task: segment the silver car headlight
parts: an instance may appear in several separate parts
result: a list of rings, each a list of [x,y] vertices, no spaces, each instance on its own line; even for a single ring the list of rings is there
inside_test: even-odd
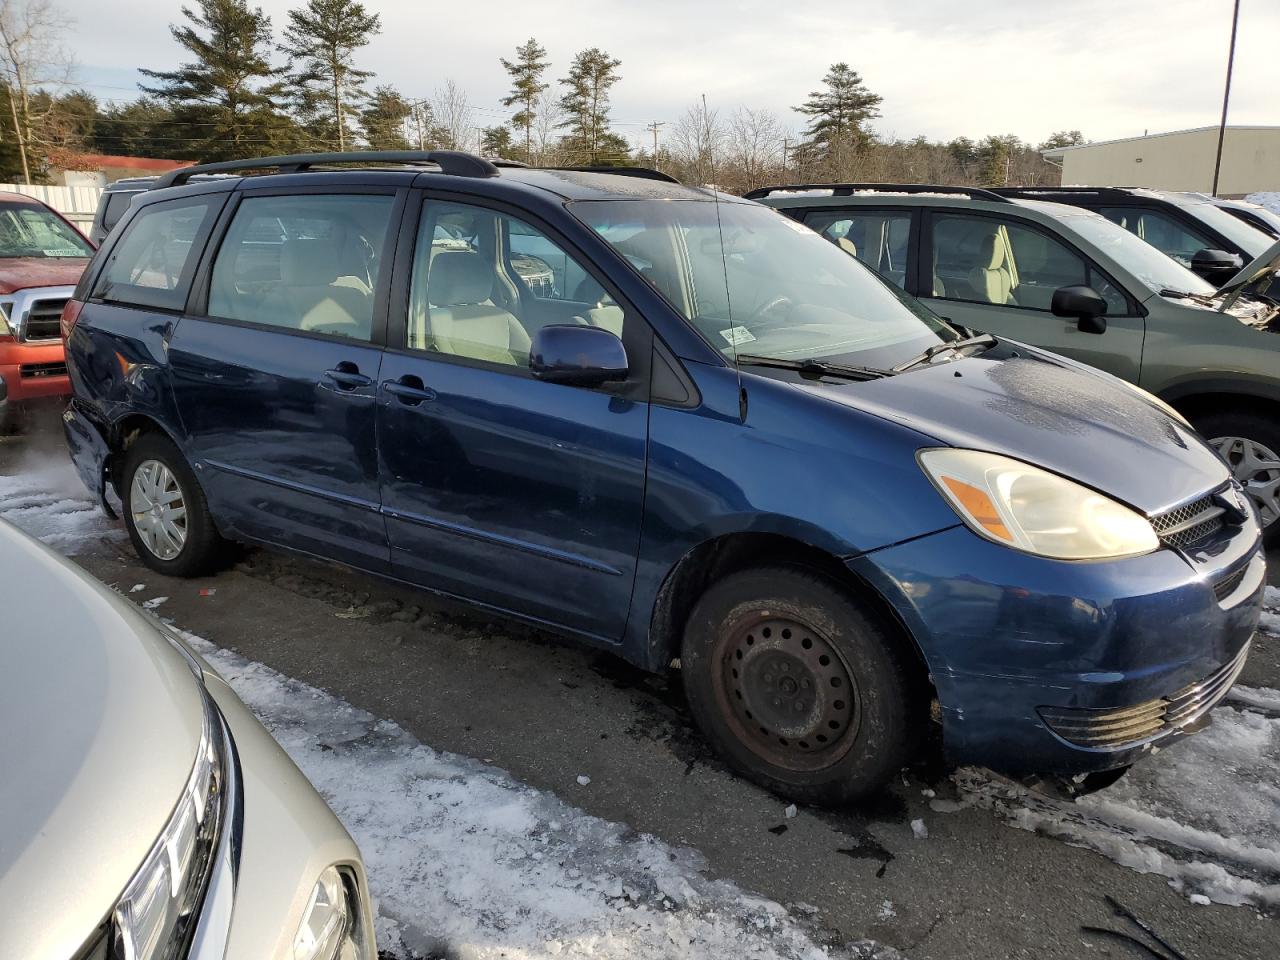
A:
[[[360,928],[360,920],[354,890],[354,880],[347,880],[337,866],[330,866],[323,871],[311,891],[293,942],[293,960],[363,960],[366,952],[362,947],[363,932]]]
[[[119,900],[112,915],[113,956],[125,960],[175,960],[184,956],[197,923],[227,804],[227,749],[222,722],[212,701],[201,685],[204,713],[202,733],[194,766],[171,818]]]
[[[921,450],[917,459],[940,493],[972,531],[990,540],[1033,554],[1056,559],[1077,560],[1109,559],[1146,554],[1159,548],[1160,542],[1149,521],[1137,512],[1097,492],[1058,475],[1010,458],[982,451],[948,448]]]

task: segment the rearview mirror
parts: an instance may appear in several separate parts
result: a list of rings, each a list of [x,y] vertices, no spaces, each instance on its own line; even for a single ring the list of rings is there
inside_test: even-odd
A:
[[[1244,267],[1242,256],[1215,249],[1202,249],[1194,254],[1191,261],[1191,268],[1193,272],[1216,285],[1224,283]]]
[[[529,365],[533,375],[542,381],[577,386],[593,386],[626,379],[629,371],[628,360],[623,342],[610,331],[597,327],[573,324],[556,324],[543,327],[533,337]]]
[[[1082,285],[1062,287],[1054,292],[1051,304],[1051,312],[1057,316],[1076,319],[1079,331],[1087,333],[1102,334],[1107,330],[1107,322],[1104,316],[1107,306],[1105,299],[1091,287]]]

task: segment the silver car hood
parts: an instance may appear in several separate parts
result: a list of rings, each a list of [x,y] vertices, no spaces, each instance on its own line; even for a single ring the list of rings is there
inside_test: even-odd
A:
[[[4,668],[0,674],[0,924],[0,956],[39,960],[68,960],[108,914],[168,820],[193,767],[201,732],[202,704],[198,681],[182,655],[163,637],[145,614],[39,543],[0,520],[0,617]]]

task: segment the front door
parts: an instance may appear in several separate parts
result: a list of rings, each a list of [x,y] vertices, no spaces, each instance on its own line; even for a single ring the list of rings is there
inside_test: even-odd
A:
[[[1145,321],[1123,291],[1094,265],[1061,238],[1014,217],[936,212],[926,219],[921,299],[940,315],[972,329],[1021,341],[1070,357],[1136,383],[1141,370]],[[1071,285],[1090,285],[1107,300],[1107,330],[1102,334],[1080,332],[1075,319],[1056,316],[1050,311],[1054,290]]]
[[[538,226],[482,206],[428,199],[423,205],[412,258],[401,260],[408,275],[407,312],[392,320],[378,403],[378,445],[382,466],[382,498],[395,573],[432,588],[608,640],[620,639],[628,613],[640,532],[646,461],[650,335],[644,322],[624,310],[564,242]],[[543,325],[589,323],[621,336],[632,366],[630,380],[604,390],[548,384],[531,377],[528,366],[531,339]]]
[[[214,513],[238,535],[277,543],[379,571],[387,568],[386,528],[380,513],[375,424],[375,397],[382,355],[376,320],[385,310],[383,256],[392,227],[396,197],[389,193],[246,195],[235,210],[208,274],[207,311],[181,320],[169,346],[176,398],[200,476]]]

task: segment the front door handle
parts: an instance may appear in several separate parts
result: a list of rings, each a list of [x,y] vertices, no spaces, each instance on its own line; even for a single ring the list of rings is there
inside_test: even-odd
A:
[[[425,401],[433,401],[436,397],[436,392],[425,386],[419,377],[412,375],[404,375],[394,381],[386,381],[383,385],[386,391],[397,398],[401,403],[411,406],[416,406]]]
[[[343,362],[338,364],[336,368],[324,371],[324,377],[344,390],[352,390],[370,385],[374,382],[370,377],[360,374],[355,364],[348,362]]]

